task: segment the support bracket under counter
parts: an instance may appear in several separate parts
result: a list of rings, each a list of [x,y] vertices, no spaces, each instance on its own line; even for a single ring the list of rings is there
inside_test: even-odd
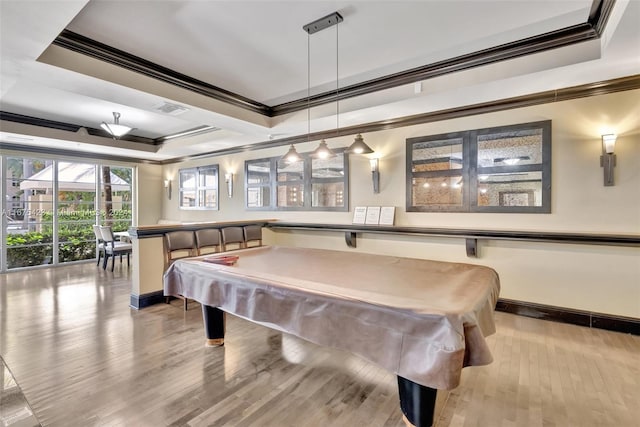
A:
[[[345,241],[348,247],[352,248],[356,248],[357,243],[356,242],[356,232],[352,231],[349,231],[345,232]]]

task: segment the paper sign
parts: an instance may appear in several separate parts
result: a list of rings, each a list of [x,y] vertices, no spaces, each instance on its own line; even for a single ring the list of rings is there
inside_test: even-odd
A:
[[[381,207],[380,213],[379,224],[380,225],[394,225],[395,209],[396,208],[392,206],[390,207]]]
[[[355,207],[353,219],[352,223],[355,224],[365,224],[367,208],[365,207]]]
[[[366,215],[366,219],[365,223],[368,225],[378,225],[378,223],[380,215],[380,207],[378,206],[376,207],[367,207]]]

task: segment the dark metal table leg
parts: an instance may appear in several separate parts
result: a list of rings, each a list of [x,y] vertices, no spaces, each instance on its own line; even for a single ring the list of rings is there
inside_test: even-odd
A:
[[[225,321],[224,312],[216,307],[208,306],[203,304],[202,306],[205,331],[207,340],[206,342],[206,346],[219,346],[224,345]]]
[[[412,426],[419,427],[431,427],[433,423],[437,390],[429,387],[423,386],[402,377],[398,376],[398,386],[401,409],[405,417]]]

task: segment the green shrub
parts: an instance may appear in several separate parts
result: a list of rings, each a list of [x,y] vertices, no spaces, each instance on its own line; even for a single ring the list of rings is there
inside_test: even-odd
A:
[[[7,267],[12,268],[34,266],[52,263],[53,255],[53,234],[52,225],[42,224],[43,232],[29,232],[22,234],[10,234],[6,235],[7,249]],[[95,258],[96,250],[95,237],[91,223],[76,217],[75,222],[63,223],[72,219],[59,216],[58,237],[58,251],[59,262],[75,261]],[[115,221],[112,225],[114,231],[126,231],[130,223],[129,219],[124,219],[120,221]],[[94,218],[90,214],[87,218]]]
[[[15,247],[7,247],[7,267],[10,268],[34,266],[52,263],[52,245],[43,245],[39,246]]]

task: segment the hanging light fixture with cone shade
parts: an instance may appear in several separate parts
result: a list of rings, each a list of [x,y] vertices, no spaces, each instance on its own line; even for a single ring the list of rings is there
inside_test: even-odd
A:
[[[299,153],[296,151],[295,147],[292,143],[287,153],[281,158],[281,161],[283,161],[289,164],[298,162],[303,160]]]
[[[105,122],[102,122],[101,127],[113,137],[113,139],[117,139],[125,135],[133,130],[131,127],[119,124],[120,112],[113,112],[114,122],[115,123],[109,124]]]
[[[320,159],[325,159],[333,157],[337,155],[329,148],[324,139],[319,143],[319,146],[313,151],[311,155],[313,158]]]
[[[335,25],[336,29],[336,136],[339,136],[339,29],[339,23],[343,21],[342,17],[337,11],[335,13],[321,19],[329,25]],[[320,159],[325,159],[335,157],[336,155],[328,146],[324,139],[320,141],[318,146],[311,155],[313,158]],[[305,27],[305,31],[311,34],[311,30]]]
[[[363,138],[361,134],[357,134],[354,141],[348,149],[348,153],[361,154],[370,154],[375,152],[365,143]]]
[[[310,138],[310,46],[310,35],[322,30],[331,26],[336,25],[336,96],[338,92],[338,31],[337,24],[343,21],[343,17],[337,12],[335,12],[306,25],[302,27],[308,35],[307,40],[307,123],[308,127],[307,132],[307,143]],[[325,159],[335,157],[335,153],[329,148],[324,138],[315,150],[311,153],[311,157],[319,159]],[[289,151],[280,159],[285,162],[290,163],[298,162],[303,160],[299,153],[296,152],[295,146],[291,144]],[[337,133],[339,123],[338,120],[338,104],[336,104],[336,119],[337,123],[336,128]]]

